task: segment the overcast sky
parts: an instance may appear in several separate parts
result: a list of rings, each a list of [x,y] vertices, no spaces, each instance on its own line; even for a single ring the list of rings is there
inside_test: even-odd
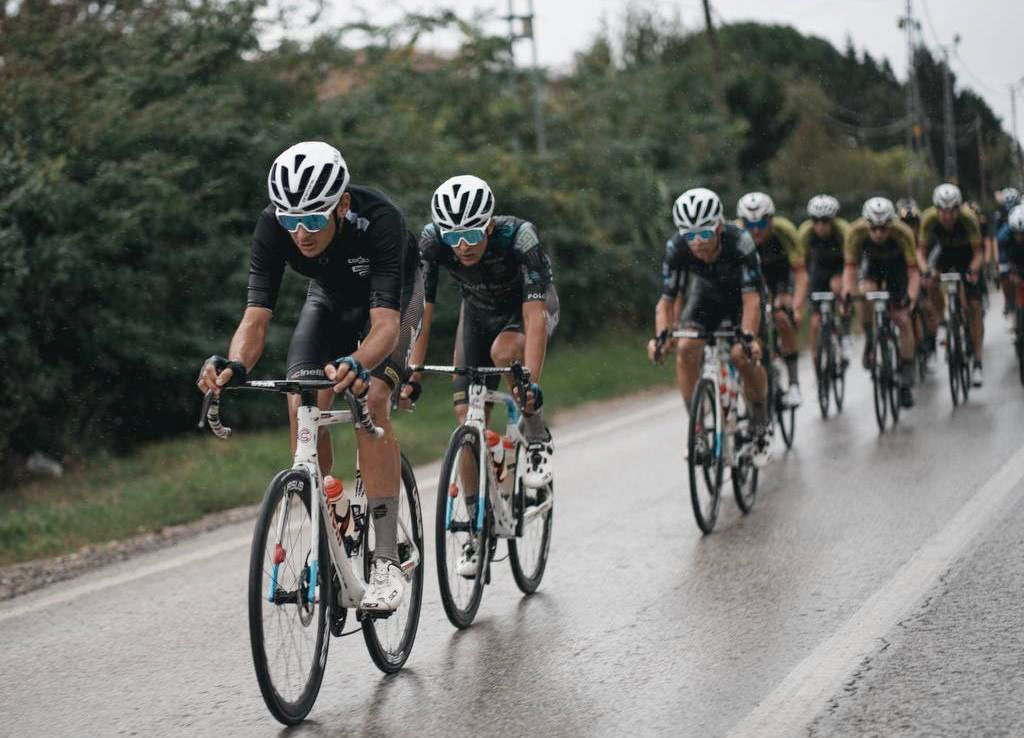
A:
[[[921,24],[923,40],[935,51],[939,43],[950,44],[955,33],[961,36],[957,57],[951,57],[958,87],[968,86],[982,96],[1010,130],[1010,106],[1008,85],[1024,78],[1024,16],[1022,0],[912,0],[914,13]],[[717,23],[747,20],[791,25],[805,33],[825,37],[841,50],[849,33],[858,49],[866,49],[877,58],[887,58],[900,79],[906,78],[906,39],[897,24],[906,4],[901,0],[711,0]],[[534,0],[539,63],[557,69],[567,69],[575,52],[584,49],[605,23],[615,29],[628,3],[624,0]],[[395,0],[386,4],[354,0],[329,11],[328,21],[338,22],[355,7],[372,8],[371,17],[382,22],[381,11],[395,18],[402,10],[425,11],[454,7],[463,13],[476,9],[494,11],[496,32],[504,26],[497,17],[507,13],[508,0]],[[687,27],[700,28],[704,24],[701,0],[648,0],[643,4],[656,7],[669,17],[678,15]],[[424,42],[442,48],[452,45],[453,39],[437,34]],[[529,45],[520,43],[516,51],[521,64],[529,63]],[[1018,93],[1018,133],[1024,123],[1024,103]],[[528,0],[513,0],[518,13],[525,12]]]

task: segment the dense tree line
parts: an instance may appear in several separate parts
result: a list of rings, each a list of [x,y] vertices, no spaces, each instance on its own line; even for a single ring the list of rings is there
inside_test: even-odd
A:
[[[577,339],[609,325],[647,321],[671,201],[681,190],[699,183],[718,188],[729,204],[748,187],[768,187],[782,208],[795,213],[814,191],[834,191],[851,210],[875,190],[901,194],[911,161],[899,138],[860,139],[849,129],[900,118],[903,90],[887,66],[785,28],[746,24],[721,28],[717,55],[703,37],[634,8],[620,37],[595,39],[567,74],[546,79],[547,156],[535,154],[527,80],[511,71],[507,43],[450,14],[410,18],[391,28],[362,27],[358,49],[337,34],[261,51],[254,0],[99,0],[91,3],[23,0],[0,13],[0,322],[0,355],[9,387],[0,410],[0,466],[9,467],[36,448],[59,456],[96,447],[114,448],[187,430],[195,419],[194,375],[203,356],[222,351],[243,307],[249,240],[257,211],[265,204],[265,171],[274,155],[297,139],[325,139],[342,149],[356,182],[382,188],[405,209],[410,225],[425,222],[430,191],[451,173],[474,172],[492,182],[500,209],[534,219],[553,256],[563,307],[561,340]],[[303,289],[294,277],[286,286],[262,370],[279,372]],[[959,92],[958,107],[980,117],[991,163],[1008,147],[992,112],[970,91]],[[441,24],[461,29],[464,41],[456,54],[440,57],[417,48],[419,34]],[[445,284],[434,350],[442,356],[454,322],[456,297]],[[926,107],[935,117],[934,61],[921,52]],[[281,415],[263,403],[246,408],[251,422]],[[961,153],[965,183],[977,156],[967,143]]]

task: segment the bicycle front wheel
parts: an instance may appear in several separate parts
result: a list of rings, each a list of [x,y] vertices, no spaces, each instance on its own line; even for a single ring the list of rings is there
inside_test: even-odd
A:
[[[265,494],[257,520],[251,549],[248,594],[250,642],[257,679],[264,701],[275,718],[288,726],[303,720],[312,708],[322,683],[329,642],[327,606],[333,591],[329,583],[332,568],[325,531],[321,525],[318,562],[315,566],[312,548],[312,520],[310,514],[310,480],[304,471],[284,470],[272,480]]]
[[[695,519],[700,530],[707,535],[713,530],[719,509],[723,470],[721,450],[718,440],[721,436],[715,386],[710,379],[702,379],[698,382],[691,400],[688,443],[688,462],[690,493]]]
[[[367,648],[374,663],[382,672],[391,673],[398,671],[408,659],[416,636],[421,609],[424,573],[424,551],[422,517],[416,480],[409,462],[401,455],[401,487],[397,520],[397,538],[400,566],[405,574],[407,589],[404,599],[395,612],[385,618],[367,618],[363,620],[362,631]],[[369,579],[373,545],[373,521],[370,515],[369,524],[364,531],[363,579]]]
[[[553,512],[553,483],[538,489],[527,488],[520,479],[517,483],[517,493],[520,497],[521,502],[518,506],[522,516],[521,537],[508,539],[509,560],[515,582],[521,591],[526,594],[531,594],[537,590],[543,576],[548,558],[551,536]]]
[[[888,379],[887,384],[889,402],[893,425],[898,424],[900,410],[899,393],[900,388],[899,375],[899,366],[900,356],[896,339],[891,334],[886,339],[887,347],[886,352],[888,357],[886,362]]]
[[[873,385],[873,395],[876,419],[880,430],[884,432],[887,420],[888,408],[887,368],[885,364],[885,341],[881,336],[875,340],[873,348],[871,373]]]
[[[829,364],[832,375],[832,386],[836,409],[837,414],[842,411],[845,397],[845,382],[846,364],[843,358],[841,342],[836,333],[833,333],[831,341],[828,348],[829,354]]]
[[[486,451],[480,447],[479,431],[471,426],[462,426],[453,433],[444,458],[439,479],[435,525],[435,545],[439,587],[444,610],[451,623],[459,628],[466,628],[472,623],[482,598],[489,547],[489,518],[486,508],[487,493],[484,489],[484,509],[479,509],[478,492],[481,459]],[[469,552],[476,555],[476,566],[470,571],[463,560]]]
[[[963,349],[960,338],[961,334],[959,323],[954,313],[949,319],[947,325],[947,359],[949,383],[953,406],[957,407],[962,400],[966,400],[966,388],[962,386]]]
[[[788,406],[784,401],[784,391],[778,378],[782,376],[781,371],[776,365],[775,370],[776,374],[775,393],[775,410],[776,416],[783,439],[787,448],[791,448],[793,444],[795,433],[795,422],[796,408]]]
[[[831,338],[826,322],[822,321],[815,352],[815,371],[817,382],[817,390],[820,410],[823,419],[827,419],[829,412],[831,396],[831,381],[833,377],[832,367],[830,361]]]

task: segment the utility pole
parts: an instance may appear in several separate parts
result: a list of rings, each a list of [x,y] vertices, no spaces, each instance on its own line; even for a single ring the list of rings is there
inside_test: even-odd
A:
[[[899,19],[899,27],[906,31],[907,45],[907,64],[908,74],[906,107],[908,119],[907,132],[907,148],[915,156],[915,166],[907,170],[907,197],[912,198],[920,191],[924,165],[921,144],[922,128],[916,74],[914,32],[920,29],[920,24],[913,18],[912,0],[906,0],[904,16]]]
[[[1017,85],[1024,81],[1024,77],[1022,80],[1009,86],[1010,91],[1011,109],[1011,132],[1012,142],[1016,163],[1018,188],[1024,188],[1024,162],[1022,162],[1022,155],[1017,130],[1016,103],[1016,91]]]
[[[517,15],[514,8],[515,0],[508,0],[509,44],[513,67],[515,66],[514,43],[520,39],[529,39],[532,47],[532,77],[533,94],[532,105],[537,153],[542,156],[546,154],[546,135],[543,114],[543,88],[539,68],[537,47],[534,31],[534,9],[533,0],[528,0],[527,14]],[[517,32],[513,24],[518,20],[522,25],[521,30]]]
[[[944,61],[943,68],[944,90],[944,174],[947,181],[954,183],[958,182],[956,142],[956,135],[954,122],[953,95],[949,59],[949,46],[942,46],[943,57]],[[955,47],[960,42],[960,35],[955,35],[952,46]]]

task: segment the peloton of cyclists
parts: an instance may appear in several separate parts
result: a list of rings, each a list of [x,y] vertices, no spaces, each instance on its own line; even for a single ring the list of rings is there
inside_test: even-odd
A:
[[[350,388],[357,396],[366,393],[374,421],[386,431],[380,440],[360,431],[356,435],[362,475],[374,524],[376,543],[369,585],[359,607],[364,610],[395,610],[404,596],[404,577],[398,565],[397,524],[400,466],[399,447],[389,419],[391,395],[404,372],[408,350],[419,327],[423,306],[423,289],[415,240],[398,208],[377,191],[349,184],[350,172],[338,149],[321,141],[305,141],[288,148],[273,161],[268,178],[269,205],[258,216],[251,250],[247,305],[225,357],[211,356],[203,365],[197,384],[203,393],[244,382],[262,354],[286,264],[310,280],[307,295],[288,347],[286,378],[334,380],[334,388],[318,392],[318,407],[329,408],[335,395]],[[333,457],[328,430],[321,427],[316,447],[323,474],[330,473]],[[289,395],[292,452],[295,452],[299,396]]]
[[[761,275],[755,245],[750,235],[732,223],[726,223],[721,199],[708,188],[696,188],[685,191],[674,203],[672,217],[678,232],[667,241],[663,260],[661,295],[655,307],[655,338],[647,343],[648,358],[659,361],[661,348],[676,347],[676,376],[684,403],[688,409],[701,368],[705,340],[687,337],[675,342],[667,338],[676,324],[701,333],[713,332],[725,321],[740,327],[750,351],[750,359],[740,342],[732,347],[731,358],[741,378],[743,389],[751,408],[755,437],[753,462],[761,467],[770,459],[770,445],[766,374],[759,362],[763,349],[758,339],[761,316]],[[676,309],[677,297],[684,295],[685,302],[679,315]]]

